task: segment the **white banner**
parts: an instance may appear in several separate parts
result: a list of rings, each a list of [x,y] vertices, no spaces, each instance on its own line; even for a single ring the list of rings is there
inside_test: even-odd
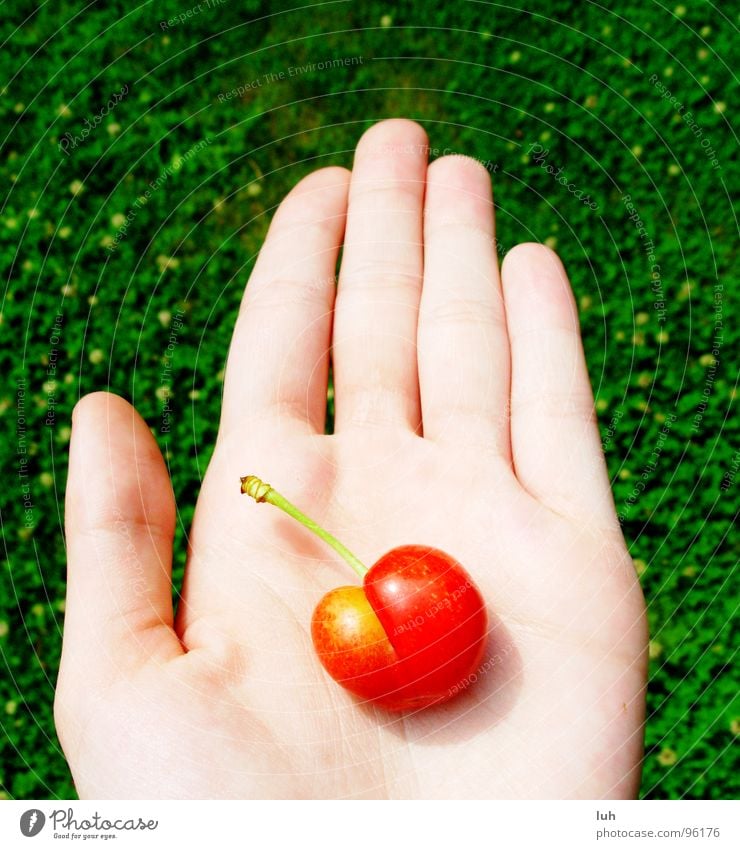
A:
[[[524,801],[506,802],[386,802],[364,801],[332,802],[304,801],[231,802],[217,801],[192,802],[178,801],[26,802],[10,801],[0,804],[0,848],[74,844],[152,847],[185,847],[193,845],[215,847],[296,847],[321,845],[322,849],[392,849],[449,847],[535,847],[539,849],[579,849],[583,847],[697,847],[737,849],[740,844],[740,813],[738,801],[548,802]]]

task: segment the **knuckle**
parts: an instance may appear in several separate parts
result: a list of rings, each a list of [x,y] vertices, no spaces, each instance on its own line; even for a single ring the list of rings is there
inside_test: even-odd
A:
[[[375,259],[370,262],[364,262],[353,265],[351,269],[341,275],[337,293],[337,305],[350,298],[380,300],[386,299],[391,302],[398,302],[401,294],[405,292],[417,293],[421,288],[421,273],[410,266],[404,268],[397,263]]]
[[[430,309],[430,318],[436,326],[469,327],[480,325],[488,325],[500,323],[500,319],[497,315],[491,302],[482,299],[468,298],[456,298],[443,301]]]
[[[334,275],[325,278],[311,279],[287,276],[274,278],[252,285],[251,293],[248,284],[245,304],[249,309],[258,308],[274,311],[295,305],[313,304],[325,304],[329,292],[333,290],[335,283]]]

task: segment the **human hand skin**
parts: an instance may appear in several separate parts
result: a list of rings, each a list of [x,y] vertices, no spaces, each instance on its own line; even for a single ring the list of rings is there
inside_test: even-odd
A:
[[[643,597],[615,515],[570,286],[557,255],[539,244],[521,244],[508,253],[499,274],[489,172],[471,158],[449,155],[427,165],[427,138],[420,125],[393,119],[370,127],[358,144],[352,172],[334,166],[311,173],[288,194],[276,213],[244,296],[229,355],[219,436],[198,500],[177,616],[173,618],[170,568],[176,509],[167,470],[149,427],[126,401],[105,392],[84,396],[74,411],[67,498],[68,590],[62,659],[55,705],[57,730],[81,798],[631,798],[639,788],[646,673],[646,629]],[[257,473],[334,534],[368,565],[397,544],[419,543],[447,550],[473,575],[490,607],[489,650],[476,681],[445,705],[400,716],[360,703],[325,675],[312,649],[309,630],[312,610],[324,592],[353,580],[345,564],[305,530],[272,508],[247,501],[239,492],[239,476]],[[335,433],[323,435],[330,350],[334,369]],[[340,244],[344,244],[338,288],[333,279]]]

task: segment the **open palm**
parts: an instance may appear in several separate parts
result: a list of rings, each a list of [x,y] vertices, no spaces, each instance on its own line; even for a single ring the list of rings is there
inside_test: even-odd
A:
[[[359,142],[353,170],[325,168],[302,180],[277,211],[244,298],[229,356],[219,439],[198,500],[181,600],[173,620],[170,570],[175,507],[165,465],[147,425],[123,399],[102,392],[85,397],[75,410],[67,501],[68,595],[62,664],[55,706],[58,731],[81,796],[122,798],[479,797],[631,797],[637,792],[642,750],[646,638],[643,599],[614,514],[570,287],[558,257],[540,245],[520,245],[509,253],[498,275],[489,173],[471,158],[448,155],[428,166],[426,134],[413,122],[392,119],[373,126]],[[444,549],[471,571],[487,600],[491,627],[487,654],[471,686],[443,706],[399,716],[357,701],[327,677],[311,648],[311,611],[326,590],[357,580],[335,553],[279,511],[239,495],[239,477],[248,473],[262,476],[369,564],[398,544],[419,543]],[[333,364],[336,412],[334,434],[324,435],[329,358]],[[333,277],[341,244],[345,244],[338,287]]]

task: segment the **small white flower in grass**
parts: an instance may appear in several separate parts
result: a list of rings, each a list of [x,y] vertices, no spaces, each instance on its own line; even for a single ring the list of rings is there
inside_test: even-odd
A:
[[[42,472],[39,478],[40,482],[43,487],[48,489],[52,487],[54,483],[54,479],[53,475],[49,472]]]
[[[380,19],[380,26],[386,28],[392,26],[392,16],[388,14],[384,14]]]
[[[663,651],[663,646],[659,642],[655,641],[650,641],[649,646],[649,655],[651,659],[656,659],[662,655]]]
[[[675,7],[674,11],[677,16],[682,17],[686,15],[687,9],[686,5],[680,4]]]
[[[89,355],[89,361],[95,365],[103,363],[105,360],[105,354],[102,349],[96,348],[91,351]]]
[[[658,762],[663,766],[672,766],[678,761],[678,754],[673,750],[666,747],[661,750],[657,757]]]
[[[17,102],[14,106],[14,113],[19,114],[23,112],[25,108],[25,105],[21,102]]]
[[[716,101],[713,106],[715,112],[719,114],[723,114],[726,110],[726,103],[722,101]]]
[[[702,27],[700,31],[700,35],[703,37],[707,37],[711,32],[711,27],[707,25],[703,27]]]
[[[57,388],[57,384],[56,380],[48,380],[43,385],[43,391],[48,394],[51,394],[55,392]]]
[[[72,114],[70,109],[67,104],[61,104],[57,110],[57,116],[68,117]]]
[[[32,615],[36,617],[36,618],[40,618],[44,615],[45,609],[44,605],[38,603],[32,606],[31,611]]]
[[[111,224],[117,229],[121,227],[125,224],[126,220],[126,216],[121,213],[115,213],[111,218]]]
[[[551,113],[555,111],[556,105],[554,102],[547,102],[544,106],[544,111],[547,113]]]
[[[261,186],[259,182],[253,182],[248,185],[246,190],[248,196],[255,197],[259,195],[262,191]]]
[[[633,154],[636,158],[640,157],[643,151],[643,147],[642,146],[638,144],[639,145],[634,145],[631,150]]]
[[[681,172],[680,165],[673,163],[668,166],[668,173],[674,176],[679,175]]]
[[[509,58],[512,63],[516,63],[520,61],[522,56],[521,52],[517,50],[510,53]]]
[[[112,122],[107,125],[106,129],[110,136],[114,136],[118,134],[121,130],[121,125],[116,122]]]
[[[71,428],[68,426],[64,426],[58,429],[58,440],[63,443],[69,442],[71,435]]]
[[[9,632],[9,627],[7,621],[0,621],[0,638],[7,636]]]
[[[155,391],[155,395],[159,401],[165,401],[173,395],[169,386],[165,385],[157,387]]]
[[[197,389],[193,389],[188,393],[188,397],[192,400],[194,401],[199,400],[201,396],[201,392]]]
[[[633,560],[634,566],[638,576],[642,576],[645,572],[647,568],[647,565],[645,561],[639,558]]]
[[[4,220],[5,225],[7,229],[12,230],[16,230],[18,226],[17,218],[9,217]]]
[[[700,48],[697,52],[697,58],[700,60],[705,60],[709,55],[709,51],[705,48]]]
[[[156,257],[156,262],[160,273],[164,273],[165,270],[170,269],[176,269],[179,265],[180,262],[178,258],[168,256],[161,254]]]
[[[84,186],[83,182],[78,179],[69,184],[69,190],[75,197],[82,191]]]
[[[18,707],[18,703],[14,700],[8,700],[5,705],[5,711],[7,715],[14,715],[16,712]]]
[[[170,310],[161,310],[158,314],[158,319],[164,328],[169,325],[171,321],[172,316]]]
[[[557,237],[553,236],[549,236],[544,240],[544,244],[554,250],[558,243]]]
[[[669,77],[673,76],[674,70],[672,66],[666,66],[667,67],[663,70],[663,74],[665,77]]]
[[[111,234],[107,234],[100,238],[99,244],[101,247],[108,248],[114,244],[114,238]]]
[[[71,235],[72,231],[70,226],[65,226],[59,229],[58,234],[59,238],[66,240]]]
[[[27,215],[29,219],[34,219],[38,218],[40,214],[38,209],[36,207],[32,207],[27,211]]]

